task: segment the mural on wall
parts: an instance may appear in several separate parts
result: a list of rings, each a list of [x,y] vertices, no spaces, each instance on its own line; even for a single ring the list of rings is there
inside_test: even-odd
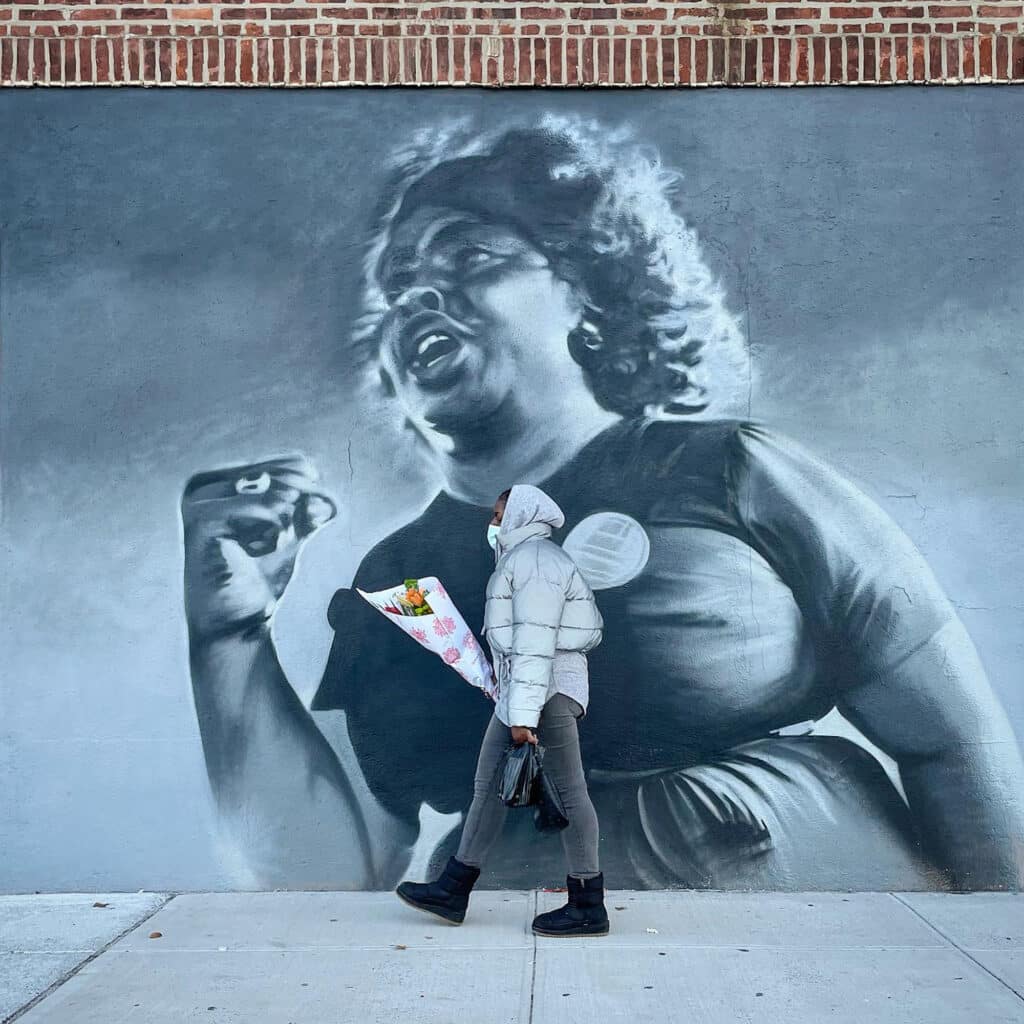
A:
[[[204,463],[200,444],[182,499],[185,598],[194,698],[208,774],[222,822],[259,884],[389,887],[410,874],[427,875],[454,850],[491,704],[434,656],[401,636],[354,592],[379,590],[411,576],[437,575],[478,633],[493,555],[484,537],[494,497],[516,481],[540,484],[566,512],[566,533],[609,511],[634,528],[621,543],[607,532],[576,551],[600,585],[606,639],[590,656],[592,701],[581,732],[607,878],[613,887],[830,888],[1014,887],[1024,881],[1024,771],[1013,731],[958,614],[908,537],[869,497],[814,454],[814,441],[732,411],[754,385],[736,297],[721,290],[678,200],[678,176],[659,151],[597,121],[542,115],[480,129],[439,122],[397,148],[352,271],[363,291],[345,356],[367,416],[398,420],[416,459],[443,482],[428,506],[364,554],[354,580],[322,608],[335,634],[319,687],[307,708],[281,665],[272,621],[306,541],[346,506],[345,481],[318,478],[317,465],[280,437],[280,454],[222,467]],[[484,875],[491,884],[526,886],[561,876],[561,846],[536,835],[528,818],[514,816]],[[650,550],[642,569],[634,556],[637,530]]]

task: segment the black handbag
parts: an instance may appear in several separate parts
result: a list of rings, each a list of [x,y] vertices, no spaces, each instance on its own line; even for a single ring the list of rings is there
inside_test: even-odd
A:
[[[567,827],[569,822],[562,799],[553,781],[542,767],[534,783],[536,802],[534,814],[535,827],[542,833],[551,833],[560,831]]]
[[[538,745],[525,743],[508,747],[499,765],[498,778],[498,797],[509,807],[534,806],[534,826],[542,833],[557,832],[567,827],[569,823],[562,800],[556,786],[543,769],[543,749]]]
[[[541,767],[542,759],[532,744],[525,743],[507,747],[499,765],[498,774],[498,796],[507,807],[523,807],[533,804],[535,800],[535,782]]]

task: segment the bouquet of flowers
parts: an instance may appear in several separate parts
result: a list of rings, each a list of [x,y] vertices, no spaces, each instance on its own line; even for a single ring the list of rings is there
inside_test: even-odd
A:
[[[426,587],[421,587],[417,579],[407,579],[404,583],[405,593],[396,593],[396,607],[388,605],[382,610],[389,614],[397,614],[415,616],[434,615],[433,611],[426,599],[430,592]]]
[[[468,682],[482,690],[494,701],[497,697],[497,687],[491,667],[478,641],[440,582],[436,577],[406,579],[402,585],[371,593],[356,589],[362,597],[417,642],[438,656]]]

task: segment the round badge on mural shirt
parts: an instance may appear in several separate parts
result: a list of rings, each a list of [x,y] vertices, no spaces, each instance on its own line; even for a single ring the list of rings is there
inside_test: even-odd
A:
[[[604,590],[622,586],[639,576],[645,567],[650,556],[650,542],[646,532],[639,522],[626,514],[614,512],[599,512],[585,518],[570,531],[563,544],[563,548],[573,559],[593,590]]]

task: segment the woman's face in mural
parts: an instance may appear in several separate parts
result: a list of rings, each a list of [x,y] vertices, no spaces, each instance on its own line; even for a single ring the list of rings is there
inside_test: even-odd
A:
[[[569,285],[554,276],[545,257],[512,229],[485,223],[473,215],[448,208],[421,208],[394,227],[378,267],[378,280],[389,304],[381,330],[381,359],[399,397],[412,418],[428,428],[453,434],[482,426],[506,406],[528,400],[533,409],[544,409],[544,389],[557,386],[578,370],[567,349],[566,336],[579,320],[581,305]],[[530,396],[522,394],[525,381]]]

